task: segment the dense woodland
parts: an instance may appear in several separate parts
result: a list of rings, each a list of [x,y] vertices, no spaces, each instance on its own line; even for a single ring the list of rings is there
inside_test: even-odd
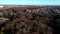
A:
[[[25,7],[23,8],[19,7],[21,8],[14,7],[16,8],[12,7],[14,8],[4,9],[3,16],[4,18],[8,18],[10,20],[6,22],[5,22],[2,24],[0,24],[0,31],[1,33],[0,34],[60,34],[60,13],[54,12],[56,11],[53,11],[58,9],[47,8],[49,7],[42,8],[38,7],[40,8],[29,8],[31,7],[27,8]]]

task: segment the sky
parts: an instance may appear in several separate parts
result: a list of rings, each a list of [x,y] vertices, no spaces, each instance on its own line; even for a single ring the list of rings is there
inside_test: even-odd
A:
[[[0,5],[60,5],[60,0],[0,0]]]

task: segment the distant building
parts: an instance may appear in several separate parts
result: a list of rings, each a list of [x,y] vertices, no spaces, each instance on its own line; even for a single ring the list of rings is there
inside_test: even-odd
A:
[[[0,8],[4,8],[4,6],[0,6]]]

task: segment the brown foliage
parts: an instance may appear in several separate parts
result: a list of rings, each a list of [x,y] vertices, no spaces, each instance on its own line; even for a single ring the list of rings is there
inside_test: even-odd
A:
[[[14,32],[12,33],[19,34],[52,34],[52,28],[47,25],[48,24],[49,24],[50,19],[51,21],[50,17],[52,16],[48,15],[40,14],[37,10],[37,13],[34,9],[32,12],[26,12],[28,11],[24,12],[22,9],[22,11],[18,11],[15,13],[13,12],[14,17],[13,21],[10,21],[7,23],[6,24],[4,27],[7,27],[11,29],[11,32],[13,29]],[[27,9],[26,8],[26,10],[27,10]]]

